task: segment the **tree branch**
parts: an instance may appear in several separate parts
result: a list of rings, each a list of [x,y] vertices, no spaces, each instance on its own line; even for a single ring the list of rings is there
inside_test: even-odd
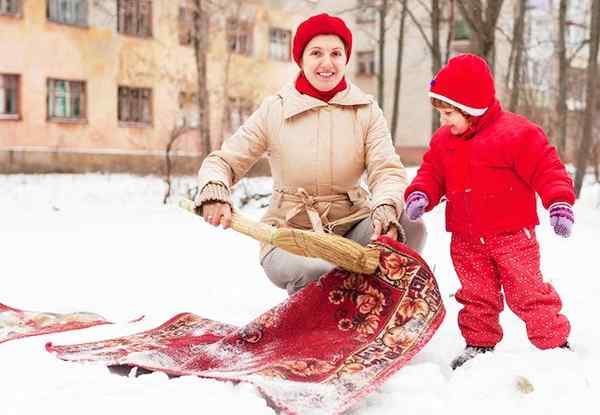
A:
[[[428,38],[422,25],[416,18],[408,6],[407,8],[407,12],[409,16],[413,22],[416,26],[422,37],[425,42],[430,50],[431,51],[433,52],[433,45],[429,38]]]

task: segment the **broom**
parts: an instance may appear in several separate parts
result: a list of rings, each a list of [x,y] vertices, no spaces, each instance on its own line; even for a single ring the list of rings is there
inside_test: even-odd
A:
[[[325,234],[290,228],[277,228],[248,218],[234,210],[232,214],[231,228],[254,239],[273,245],[293,254],[308,257],[320,258],[348,271],[365,274],[372,274],[376,269],[379,263],[379,249],[364,247],[349,239],[333,234]],[[184,198],[180,200],[179,206],[188,211],[200,215],[193,200]]]

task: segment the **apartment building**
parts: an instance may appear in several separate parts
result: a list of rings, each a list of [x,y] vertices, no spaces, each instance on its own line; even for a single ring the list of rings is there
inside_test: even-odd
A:
[[[175,152],[188,158],[184,170],[189,173],[197,169],[202,149],[196,128],[199,124],[196,91],[197,75],[195,54],[192,46],[190,5],[185,1],[150,0],[38,0],[0,0],[0,156],[0,171],[134,171],[146,173],[159,172],[163,163],[165,147],[173,130],[179,126],[192,127],[177,142]],[[210,17],[208,64],[210,119],[213,147],[219,145],[221,138],[237,128],[265,96],[275,92],[296,73],[297,69],[291,58],[292,32],[304,16],[259,1],[223,2],[225,7]]]

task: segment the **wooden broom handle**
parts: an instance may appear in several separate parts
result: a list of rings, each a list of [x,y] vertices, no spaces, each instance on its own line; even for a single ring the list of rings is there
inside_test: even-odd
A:
[[[275,232],[277,229],[267,224],[258,222],[246,217],[243,215],[232,209],[232,215],[231,228],[238,232],[260,241],[268,243],[271,243]],[[200,215],[200,212],[198,212],[195,204],[191,199],[182,198],[179,203],[180,207],[194,214]]]

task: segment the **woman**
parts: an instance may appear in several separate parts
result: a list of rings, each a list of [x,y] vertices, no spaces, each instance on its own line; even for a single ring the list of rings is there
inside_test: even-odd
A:
[[[230,187],[247,172],[254,162],[266,153],[270,163],[274,186],[271,204],[262,221],[278,227],[284,226],[343,235],[364,245],[382,234],[406,240],[407,244],[418,251],[422,249],[426,235],[423,222],[411,222],[402,217],[404,189],[407,185],[406,172],[393,147],[389,131],[381,110],[373,99],[346,80],[345,73],[352,46],[352,34],[340,18],[321,13],[306,20],[298,28],[293,41],[293,56],[301,71],[294,84],[284,87],[277,95],[268,98],[234,135],[227,139],[220,150],[211,153],[204,161],[199,171],[199,195],[195,203],[202,208],[204,220],[215,226],[229,227],[231,219]],[[261,248],[261,263],[269,279],[276,285],[292,294],[331,269],[333,265],[320,259],[300,257],[265,244]],[[370,194],[360,186],[361,177],[365,171]]]

